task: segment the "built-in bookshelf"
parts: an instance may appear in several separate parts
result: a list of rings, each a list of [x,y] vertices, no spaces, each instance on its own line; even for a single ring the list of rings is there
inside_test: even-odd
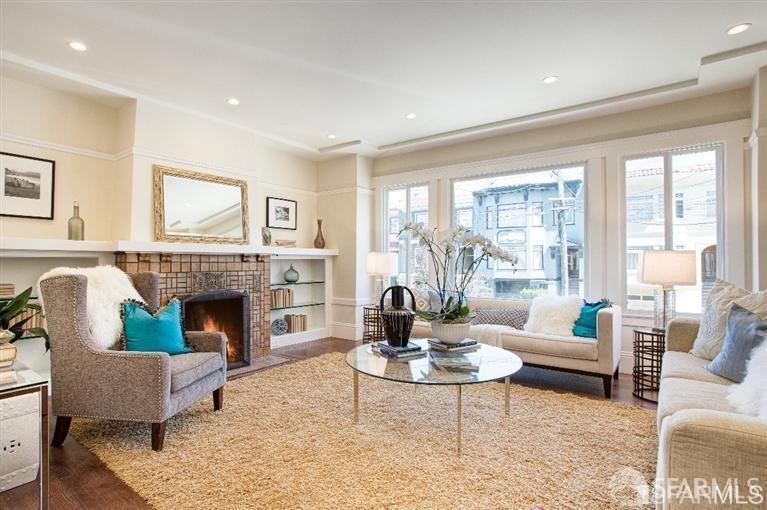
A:
[[[295,258],[287,256],[271,256],[270,285],[272,295],[272,304],[270,312],[270,324],[278,319],[289,321],[292,329],[306,328],[304,330],[277,335],[271,332],[271,347],[276,348],[326,337],[330,335],[330,319],[329,315],[330,287],[327,282],[330,277],[331,265],[328,258]],[[284,275],[291,265],[300,274],[297,282],[285,282]]]

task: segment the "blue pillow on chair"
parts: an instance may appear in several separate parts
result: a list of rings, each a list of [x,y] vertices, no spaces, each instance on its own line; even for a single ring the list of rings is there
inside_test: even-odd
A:
[[[186,344],[183,333],[181,307],[180,303],[177,299],[173,299],[153,315],[149,311],[143,304],[132,301],[122,302],[122,312],[125,336],[126,351],[165,352],[171,355],[193,352]]]
[[[603,299],[594,303],[585,302],[581,310],[579,318],[575,322],[572,331],[573,336],[597,339],[597,316],[600,309],[612,306],[608,299]]]

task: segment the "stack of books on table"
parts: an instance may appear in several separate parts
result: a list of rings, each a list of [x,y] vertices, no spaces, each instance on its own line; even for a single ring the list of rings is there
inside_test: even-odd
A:
[[[457,344],[448,344],[444,343],[439,340],[434,338],[428,340],[430,350],[455,353],[460,352],[465,352],[477,350],[481,347],[477,340],[470,339],[465,339]]]
[[[429,349],[430,362],[439,369],[449,370],[464,371],[470,372],[478,370],[480,365],[480,356],[476,353],[461,353],[443,352]]]
[[[394,347],[385,342],[377,342],[372,345],[372,351],[391,360],[400,360],[405,361],[425,357],[427,351],[420,346],[412,342],[403,347]]]

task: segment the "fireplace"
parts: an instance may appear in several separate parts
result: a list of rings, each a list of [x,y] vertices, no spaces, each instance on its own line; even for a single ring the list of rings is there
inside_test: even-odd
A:
[[[192,295],[181,300],[186,330],[191,331],[221,331],[225,333],[228,339],[227,354],[228,370],[250,365],[251,355],[251,324],[250,297],[248,293],[230,290],[215,290]]]

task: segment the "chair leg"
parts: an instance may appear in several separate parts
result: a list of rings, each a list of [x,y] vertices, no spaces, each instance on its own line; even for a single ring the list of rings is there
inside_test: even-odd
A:
[[[616,368],[616,369],[613,376],[614,379],[617,380],[619,379],[619,364]]]
[[[166,425],[166,421],[158,423],[151,423],[152,433],[151,443],[152,445],[152,450],[157,451],[161,451],[163,447]]]
[[[51,443],[51,446],[56,447],[60,447],[63,443],[67,436],[71,425],[72,418],[67,416],[57,416],[56,421],[55,429]]]
[[[214,411],[218,411],[222,410],[223,406],[224,397],[223,390],[223,386],[213,391]]]
[[[611,375],[602,375],[604,388],[605,398],[609,399],[611,398],[612,386],[612,380],[613,376]]]

